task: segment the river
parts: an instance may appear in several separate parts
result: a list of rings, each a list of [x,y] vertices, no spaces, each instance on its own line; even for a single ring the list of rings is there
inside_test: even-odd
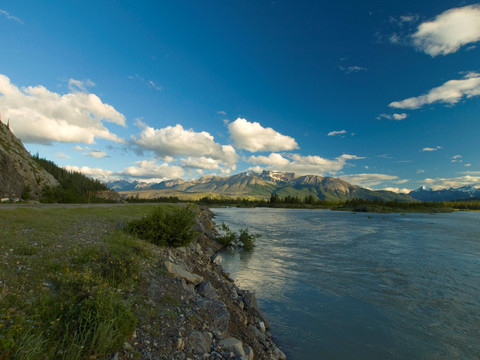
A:
[[[248,253],[240,250],[222,252],[224,270],[230,273],[240,287],[255,291],[260,307],[272,324],[271,334],[290,360],[336,359],[480,359],[480,212],[456,212],[448,214],[376,214],[341,212],[327,210],[214,208],[217,226],[223,222],[233,230],[248,227],[249,232],[261,235],[253,252]]]

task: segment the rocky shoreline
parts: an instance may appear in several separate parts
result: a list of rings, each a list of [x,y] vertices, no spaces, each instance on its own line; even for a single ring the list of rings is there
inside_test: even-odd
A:
[[[159,249],[157,270],[147,274],[149,282],[144,302],[149,311],[139,312],[137,330],[125,347],[124,352],[115,354],[114,359],[140,358],[145,359],[240,359],[244,360],[263,359],[283,360],[287,357],[277,346],[268,330],[269,323],[258,307],[255,295],[249,291],[240,289],[216,261],[221,247],[215,240],[217,234],[213,221],[214,214],[207,208],[200,208],[197,216],[196,229],[200,234],[193,245],[183,248]]]

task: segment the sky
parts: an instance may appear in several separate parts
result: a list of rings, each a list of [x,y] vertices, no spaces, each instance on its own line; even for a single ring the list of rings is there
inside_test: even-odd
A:
[[[244,171],[270,170],[339,177],[351,183],[370,188],[405,192],[426,185],[436,189],[480,184],[480,2],[408,0],[391,2],[340,0],[335,2],[286,0],[118,1],[3,0],[0,4],[0,117],[29,150],[70,170],[79,171],[103,181],[122,179],[150,182],[176,178],[191,179],[209,175],[229,176]]]

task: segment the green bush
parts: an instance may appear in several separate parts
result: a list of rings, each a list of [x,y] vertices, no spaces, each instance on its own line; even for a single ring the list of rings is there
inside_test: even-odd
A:
[[[140,219],[128,222],[125,227],[125,231],[135,235],[142,239],[150,242],[156,245],[164,246],[166,245],[176,247],[185,246],[191,243],[197,234],[192,228],[195,223],[195,212],[193,206],[189,205],[185,207],[178,207],[167,210],[163,207],[156,207],[152,213]]]
[[[226,247],[228,246],[235,247],[242,247],[245,251],[252,251],[255,245],[255,241],[261,236],[258,234],[250,234],[247,228],[239,230],[239,235],[232,231],[231,231],[229,227],[222,222],[221,230],[224,233],[216,239],[220,244]]]
[[[217,238],[217,241],[222,245],[226,247],[229,246],[235,246],[237,242],[237,235],[232,231],[231,231],[229,227],[223,223],[222,223],[221,227],[221,231],[223,231],[223,235]]]

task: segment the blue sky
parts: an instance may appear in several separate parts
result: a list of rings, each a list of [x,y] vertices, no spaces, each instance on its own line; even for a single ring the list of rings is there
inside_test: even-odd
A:
[[[227,175],[249,170],[265,169],[340,177],[349,182],[374,189],[414,189],[425,184],[436,188],[480,184],[480,3],[465,1],[414,1],[388,2],[379,6],[376,1],[197,1],[41,1],[3,0],[0,6],[0,111],[4,124],[9,120],[11,129],[25,144],[27,149],[72,170],[78,170],[102,180],[125,178],[146,181],[176,178],[190,179],[212,174]]]

